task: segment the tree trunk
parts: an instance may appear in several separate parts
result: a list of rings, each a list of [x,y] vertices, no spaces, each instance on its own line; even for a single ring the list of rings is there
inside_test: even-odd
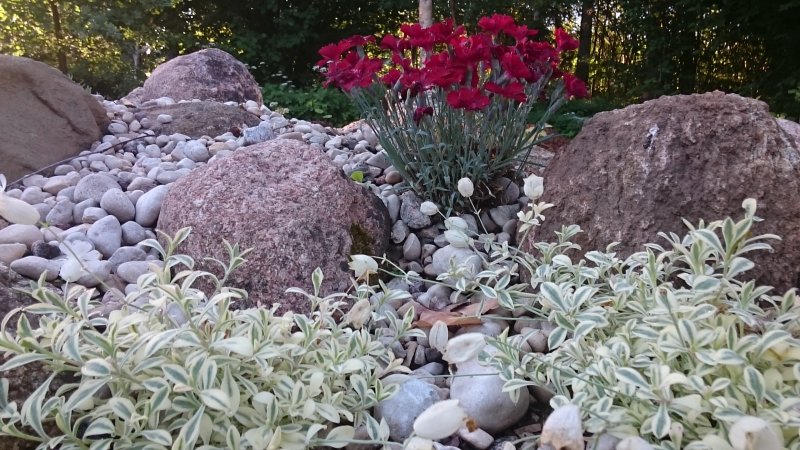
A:
[[[576,76],[589,84],[590,66],[590,59],[593,23],[595,11],[594,10],[594,0],[583,0],[581,6],[581,15],[579,35],[579,44],[577,58]]]
[[[433,13],[432,0],[419,0],[419,21],[420,25],[424,28],[430,27],[433,23]]]
[[[453,19],[454,24],[458,24],[457,13],[456,0],[450,0],[449,2],[451,18]]]
[[[63,32],[61,24],[61,20],[59,8],[57,1],[53,0],[49,0],[50,7],[53,23],[54,34],[56,39],[56,44],[58,64],[59,69],[61,72],[66,74],[68,70],[66,53],[65,52],[65,45]]]

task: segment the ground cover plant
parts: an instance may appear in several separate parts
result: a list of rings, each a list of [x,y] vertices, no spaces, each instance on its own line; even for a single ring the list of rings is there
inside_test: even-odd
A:
[[[40,318],[33,324],[23,315],[6,317],[0,329],[0,348],[12,356],[0,371],[41,360],[55,374],[20,405],[8,401],[8,381],[0,381],[0,433],[41,442],[39,447],[84,448],[270,448],[340,447],[353,440],[357,426],[366,428],[371,443],[386,443],[389,429],[370,415],[372,406],[395,391],[394,376],[409,371],[391,352],[391,342],[425,338],[454,365],[474,358],[497,369],[510,396],[519,396],[531,385],[553,390],[552,408],[574,405],[580,431],[620,438],[622,448],[695,449],[800,449],[800,344],[800,307],[794,291],[772,296],[769,288],[739,279],[753,266],[746,253],[768,250],[771,236],[752,236],[752,225],[758,221],[755,200],[743,202],[744,217],[691,225],[687,235],[663,234],[664,245],[650,244],[642,251],[622,260],[610,249],[589,252],[577,262],[568,256],[577,227],[565,225],[555,242],[538,242],[534,255],[521,252],[487,233],[471,234],[463,218],[443,217],[449,244],[473,249],[482,259],[482,270],[476,274],[456,265],[433,281],[454,287],[462,298],[478,304],[496,302],[497,308],[481,317],[552,325],[545,353],[532,352],[524,343],[531,336],[507,330],[495,339],[474,332],[450,339],[446,323],[415,329],[413,307],[400,317],[380,307],[391,299],[410,300],[410,293],[368,283],[380,264],[370,256],[354,254],[350,267],[354,271],[353,290],[320,298],[317,292],[323,274],[314,272],[315,292],[305,294],[313,306],[311,315],[274,315],[274,309],[230,310],[229,305],[247,293],[225,287],[225,276],[244,262],[245,253],[230,244],[223,278],[193,270],[194,261],[176,251],[190,230],[182,230],[162,246],[155,239],[146,243],[159,251],[164,262],[137,280],[138,289],[126,296],[124,309],[101,316],[93,290],[67,283],[60,293],[38,281],[30,294],[39,302],[24,309]],[[453,400],[436,404],[414,423],[415,434],[404,443],[405,448],[430,449],[433,441],[449,436],[469,420]],[[541,177],[529,176],[522,185],[530,206],[518,215],[524,240],[553,205],[540,201],[544,188]],[[48,397],[48,384],[60,372],[74,373],[78,378]],[[26,219],[23,203],[1,203],[3,216]],[[201,276],[214,280],[216,288],[210,296],[192,286]],[[391,276],[420,281],[420,274],[402,271],[386,259]],[[475,190],[472,181],[462,178],[455,189],[469,201]],[[53,437],[44,431],[44,423],[54,423],[62,434]],[[440,214],[438,206],[427,202],[420,208],[430,215]],[[536,439],[518,441],[521,448],[534,448]],[[17,320],[17,334],[7,332],[8,320]],[[344,300],[353,304],[346,314],[337,309]]]

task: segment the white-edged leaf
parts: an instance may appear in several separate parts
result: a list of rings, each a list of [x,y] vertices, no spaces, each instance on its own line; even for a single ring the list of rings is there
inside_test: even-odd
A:
[[[175,384],[191,385],[191,381],[188,372],[182,367],[178,365],[174,364],[166,364],[162,366],[162,370],[168,380]]]
[[[542,283],[540,290],[542,294],[548,302],[552,305],[553,309],[563,312],[567,312],[568,310],[565,304],[560,288],[554,283],[550,282]]]
[[[201,405],[192,417],[182,428],[180,434],[184,437],[187,448],[194,448],[194,445],[200,433],[200,426],[206,407]]]
[[[112,367],[110,363],[104,359],[100,358],[95,358],[87,361],[84,364],[81,368],[81,373],[86,376],[95,377],[106,377],[110,376],[112,371]]]
[[[69,412],[75,409],[88,398],[93,396],[98,390],[107,384],[107,380],[101,379],[89,379],[88,381],[84,380],[81,384],[79,388],[72,393],[64,406],[64,411]]]
[[[616,376],[618,380],[636,387],[640,388],[646,392],[650,392],[651,388],[649,384],[645,378],[637,371],[631,368],[622,367],[616,370]]]
[[[108,418],[102,417],[92,420],[92,421],[87,428],[84,434],[84,438],[99,437],[106,435],[114,436],[114,425]]]
[[[568,330],[562,327],[557,327],[552,331],[548,337],[548,348],[552,351],[559,347],[565,340],[567,336]]]
[[[348,425],[344,425],[336,427],[329,432],[325,439],[325,445],[335,448],[344,448],[355,435],[355,431],[353,427]]]
[[[169,446],[172,445],[172,437],[168,431],[164,430],[142,430],[142,436],[147,439],[154,443],[165,446]]]
[[[668,414],[667,409],[665,404],[661,404],[658,409],[656,413],[652,418],[652,431],[654,435],[658,438],[663,438],[667,436],[669,432],[671,425],[671,420]]]
[[[765,387],[765,381],[763,376],[760,371],[749,365],[744,368],[744,381],[747,388],[754,396],[758,402],[761,402],[764,396],[766,388]]]
[[[253,356],[254,350],[252,339],[246,336],[237,336],[229,338],[212,343],[212,348],[219,349],[223,349],[245,356]]]
[[[111,409],[117,416],[125,421],[130,421],[132,415],[136,412],[133,403],[129,399],[121,397],[113,397],[109,399],[107,404]]]
[[[24,353],[15,356],[11,358],[3,364],[0,368],[0,372],[6,371],[18,367],[25,365],[32,362],[44,360],[49,357],[46,355],[35,353]]]
[[[144,358],[148,358],[161,349],[168,345],[175,337],[177,335],[183,331],[182,329],[171,329],[156,334],[151,337],[144,349]]]
[[[207,407],[214,410],[232,413],[231,408],[231,398],[221,389],[206,389],[200,393],[200,398]]]
[[[702,275],[698,275],[694,277],[692,288],[696,291],[701,292],[712,292],[717,290],[720,286],[720,282],[718,279],[708,276]]]

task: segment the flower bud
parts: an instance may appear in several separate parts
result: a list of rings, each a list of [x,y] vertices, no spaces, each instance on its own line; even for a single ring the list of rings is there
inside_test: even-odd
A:
[[[351,255],[351,261],[349,264],[349,268],[353,270],[356,278],[361,278],[377,272],[378,268],[378,264],[372,257],[365,255]]]
[[[527,197],[531,200],[535,200],[539,198],[543,193],[543,178],[535,175],[531,175],[524,179],[523,191]]]
[[[457,189],[460,194],[465,197],[471,197],[474,191],[474,187],[473,183],[470,179],[465,177],[458,180]]]
[[[417,417],[413,424],[414,431],[419,437],[433,440],[437,440],[445,438],[453,434],[463,425],[467,418],[466,412],[460,407],[458,399],[450,399],[437,402],[430,406]]]
[[[420,206],[420,211],[424,214],[430,216],[434,215],[438,213],[438,208],[434,203],[429,201],[424,201]]]

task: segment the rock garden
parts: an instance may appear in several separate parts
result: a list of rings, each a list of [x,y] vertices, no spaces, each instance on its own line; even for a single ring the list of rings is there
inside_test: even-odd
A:
[[[545,48],[528,40],[529,30],[496,14],[470,37],[447,21],[376,42],[360,35],[320,49],[324,77],[353,97],[366,118],[338,129],[273,112],[245,67],[228,53],[212,48],[176,58],[158,67],[143,86],[118,101],[90,95],[49,67],[28,59],[0,55],[0,97],[14,100],[0,105],[0,218],[0,351],[0,448],[121,449],[294,449],[315,448],[624,450],[629,449],[762,450],[800,449],[800,304],[794,291],[800,284],[800,124],[774,119],[763,102],[721,92],[665,97],[594,116],[569,144],[551,152],[541,145],[546,120],[528,125],[526,108],[544,98],[549,112],[586,91],[573,75],[553,72],[552,60],[578,46],[565,32]],[[373,44],[396,58],[367,57],[362,48]],[[418,67],[408,54],[412,47],[430,52]],[[453,46],[437,54],[432,45]],[[516,44],[499,44],[501,34]]]

